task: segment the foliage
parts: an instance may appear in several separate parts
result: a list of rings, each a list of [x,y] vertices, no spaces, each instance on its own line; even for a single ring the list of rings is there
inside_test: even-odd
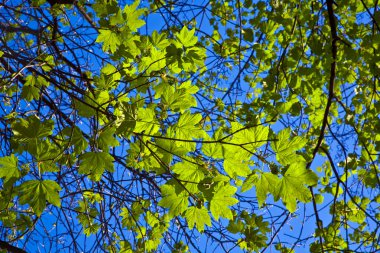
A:
[[[0,136],[1,146],[0,169],[0,249],[15,252],[36,251],[95,252],[202,252],[212,249],[218,252],[244,251],[251,252],[293,252],[307,248],[310,252],[374,252],[379,250],[380,196],[379,156],[380,150],[379,55],[380,35],[378,2],[369,0],[335,2],[331,0],[280,1],[220,0],[202,1],[46,0],[16,1],[3,2],[0,11],[0,99]]]

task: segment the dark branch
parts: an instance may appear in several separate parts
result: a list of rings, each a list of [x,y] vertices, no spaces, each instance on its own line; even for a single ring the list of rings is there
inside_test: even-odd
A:
[[[11,253],[27,253],[26,251],[20,248],[16,247],[12,245],[7,242],[0,240],[0,248],[3,249],[4,249]]]

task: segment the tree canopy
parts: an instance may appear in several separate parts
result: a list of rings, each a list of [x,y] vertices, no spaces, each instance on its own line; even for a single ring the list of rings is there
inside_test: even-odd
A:
[[[0,252],[307,252],[376,252],[380,250],[380,179],[379,175],[380,129],[379,77],[380,71],[380,14],[377,0],[338,1],[328,0],[174,0],[129,1],[125,0],[2,0],[0,4],[0,186]]]

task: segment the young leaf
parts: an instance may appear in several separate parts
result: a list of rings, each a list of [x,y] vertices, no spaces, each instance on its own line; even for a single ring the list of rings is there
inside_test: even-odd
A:
[[[188,111],[185,112],[185,113],[181,115],[178,121],[171,129],[173,129],[175,134],[175,138],[183,140],[192,140],[195,138],[201,138],[205,136],[206,134],[204,130],[200,127],[196,125],[201,121],[203,115],[199,114],[192,114]],[[193,150],[195,147],[195,143],[178,141],[178,145],[184,146],[186,148]]]
[[[190,81],[188,81],[183,83],[179,86],[175,87],[164,82],[158,85],[154,88],[156,92],[155,99],[161,97],[161,102],[166,105],[167,105],[169,110],[175,111],[179,111],[183,113],[191,107],[197,106],[197,102],[193,94],[197,93],[198,87],[192,85]]]
[[[188,193],[185,191],[183,191],[178,194],[176,193],[174,185],[170,185],[166,184],[161,186],[161,188],[162,198],[158,204],[163,207],[169,209],[169,216],[174,217],[183,213],[187,208],[189,203],[188,198]]]
[[[62,134],[63,134],[68,137],[68,140],[67,140],[69,144],[74,146],[74,151],[76,154],[80,154],[81,152],[87,148],[88,144],[81,131],[78,127],[74,126],[76,127],[68,127],[62,130]]]
[[[104,52],[107,52],[109,49],[111,53],[114,53],[119,45],[121,44],[121,41],[119,39],[119,35],[114,32],[113,31],[104,29],[100,29],[99,32],[99,34],[96,40],[96,42],[103,43],[103,44],[102,48]]]
[[[259,175],[255,174],[251,174],[243,183],[241,191],[244,192],[248,190],[254,185],[256,188],[256,194],[258,201],[259,206],[263,206],[262,205],[265,201],[268,193],[270,193],[274,194],[276,189],[276,187],[279,181],[279,178],[275,175],[269,172],[264,172]]]
[[[296,201],[297,199],[306,204],[311,198],[311,194],[309,190],[305,185],[309,186],[314,185],[318,182],[318,178],[316,174],[310,170],[306,169],[306,162],[298,162],[290,165],[282,178],[281,178],[276,186],[274,197],[276,202],[280,197],[287,208],[290,212],[294,212],[296,209]]]
[[[286,165],[302,160],[303,158],[295,153],[298,150],[302,149],[305,145],[307,141],[307,140],[303,138],[298,136],[294,137],[290,140],[289,141],[290,135],[290,128],[283,129],[285,130],[280,131],[277,137],[279,139],[278,140],[274,142],[273,141],[271,146],[276,153],[276,158],[281,165]]]
[[[177,38],[181,43],[184,47],[189,47],[194,46],[197,42],[197,38],[195,35],[194,37],[195,29],[193,29],[189,31],[185,25],[180,32],[181,33],[176,33],[176,36]]]
[[[19,187],[19,196],[20,196],[19,200],[22,205],[28,203],[33,209],[37,216],[41,215],[46,206],[46,201],[58,207],[61,205],[59,194],[58,192],[61,190],[61,187],[55,182],[51,180],[42,180],[44,181],[36,180],[32,180],[22,183]]]
[[[242,125],[236,122],[231,122],[233,137],[231,142],[234,143],[242,145],[247,151],[241,149],[241,153],[246,153],[250,154],[248,151],[253,152],[255,152],[257,148],[258,148],[266,143],[268,139],[269,128],[265,126],[261,126],[252,127],[242,130],[240,129],[244,129]]]
[[[18,159],[13,153],[11,156],[0,157],[0,178],[5,178],[4,181],[4,183],[8,182],[11,178],[19,178],[20,176],[20,172],[17,167]]]
[[[202,147],[202,151],[205,155],[215,159],[219,159],[223,158],[223,149],[222,144],[218,143],[219,142],[216,142],[212,143],[203,143]],[[208,141],[210,140],[217,141],[223,138],[223,131],[219,129],[219,130],[216,131],[214,135],[214,138],[210,138],[207,134],[205,140]]]
[[[227,158],[226,160],[225,158],[223,165],[224,169],[229,176],[233,178],[236,178],[240,176],[242,177],[246,177],[247,175],[251,173],[251,171],[247,163],[238,159],[231,158]]]
[[[224,183],[220,183],[215,187],[214,191],[215,191],[213,196],[210,202],[210,210],[212,214],[216,220],[219,220],[219,216],[230,220],[233,219],[232,211],[230,210],[229,206],[231,206],[239,202],[238,200],[232,197],[235,193],[237,189],[234,187],[230,185],[224,185]]]
[[[144,13],[144,9],[137,9],[141,1],[137,0],[131,5],[126,5],[123,11],[127,16],[126,23],[129,28],[132,32],[136,32],[138,28],[139,28],[145,24],[145,21],[138,18]]]
[[[28,101],[31,101],[35,99],[39,99],[40,95],[40,88],[38,88],[34,86],[30,86],[24,85],[22,88],[21,97]]]
[[[182,146],[175,145],[178,143],[174,140],[173,140],[157,138],[156,143],[158,149],[157,150],[163,155],[162,160],[165,164],[169,165],[173,159],[173,155],[175,155],[181,157],[187,154],[188,152],[189,151]]]
[[[114,158],[108,153],[104,152],[88,152],[80,156],[80,164],[78,172],[82,174],[91,174],[91,175],[95,181],[99,181],[105,169],[112,172],[114,168],[113,165]]]
[[[98,141],[99,148],[105,151],[107,151],[109,147],[110,146],[114,147],[119,145],[119,141],[113,136],[115,132],[115,128],[111,127],[108,128],[104,130],[105,129],[103,129],[99,136]]]
[[[116,122],[117,128],[116,132],[117,134],[121,134],[125,137],[129,137],[129,136],[134,130],[136,126],[136,117],[137,119],[136,105],[134,104],[129,104],[125,102],[124,102],[119,106],[119,110],[117,115],[118,117]]]
[[[178,179],[185,181],[184,185],[185,185],[186,189],[193,193],[199,192],[198,191],[198,184],[203,178],[204,180],[204,173],[201,168],[197,165],[189,162],[182,162],[180,163],[176,163],[172,168],[173,172],[174,172],[179,175]]]
[[[194,206],[190,206],[186,211],[184,215],[187,220],[189,228],[189,229],[193,229],[195,223],[197,229],[201,234],[204,230],[204,225],[211,226],[211,220],[209,215],[207,209],[203,206],[200,208]]]
[[[157,31],[153,31],[151,39],[153,45],[158,48],[162,50],[166,48],[166,47],[170,45],[170,43],[168,39],[167,40],[167,35],[164,33],[158,34],[158,32]]]
[[[53,120],[49,120],[42,122],[41,122],[37,116],[31,116],[25,119],[20,119],[12,124],[12,128],[14,136],[14,140],[15,139],[21,142],[26,142],[51,135],[54,128],[54,124]]]
[[[139,108],[137,113],[138,117],[134,131],[135,132],[140,133],[144,132],[148,134],[152,135],[158,132],[160,126],[155,116],[155,113],[153,109],[149,108]]]

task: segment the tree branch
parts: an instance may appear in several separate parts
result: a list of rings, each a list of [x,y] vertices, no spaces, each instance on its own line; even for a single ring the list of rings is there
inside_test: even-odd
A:
[[[334,88],[336,73],[336,69],[337,47],[337,42],[339,39],[337,35],[336,21],[335,18],[333,8],[334,0],[327,0],[326,4],[327,4],[328,15],[331,34],[331,39],[332,37],[331,43],[332,61],[330,69],[330,75],[328,91],[328,99],[325,110],[321,128],[320,133],[317,144],[313,152],[313,160],[317,153],[321,145],[324,138],[324,134],[328,121],[328,116],[334,94]],[[312,160],[307,166],[310,167]]]
[[[3,249],[7,250],[8,252],[15,253],[27,253],[26,251],[20,248],[16,247],[12,245],[7,242],[0,240],[0,248]]]

